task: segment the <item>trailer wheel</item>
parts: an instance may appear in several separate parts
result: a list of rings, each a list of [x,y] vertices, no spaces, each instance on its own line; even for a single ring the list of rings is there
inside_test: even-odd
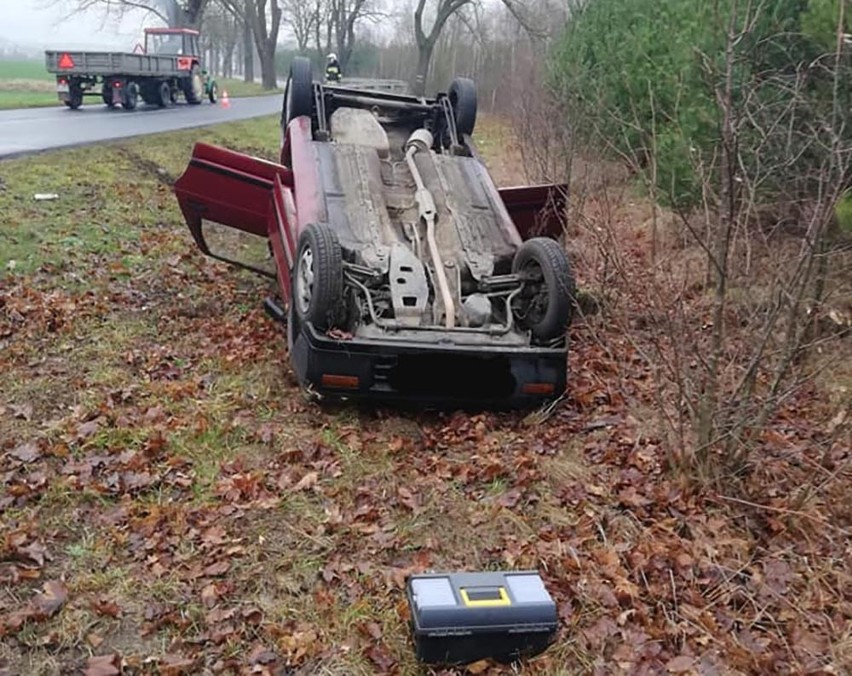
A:
[[[312,116],[313,110],[313,80],[311,62],[307,57],[295,57],[291,63],[285,91],[282,112],[282,123],[286,129],[292,119],[302,116]]]
[[[102,85],[102,90],[101,95],[103,103],[109,108],[111,109],[115,107],[115,102],[114,102],[112,85],[107,85],[106,83]]]
[[[65,100],[65,105],[72,110],[76,110],[81,107],[83,99],[82,94],[76,95],[71,93],[69,100]]]
[[[68,100],[65,101],[65,105],[71,109],[74,110],[78,109],[83,103],[83,91],[78,84],[74,84],[72,83],[70,87]]]
[[[475,85],[471,79],[458,77],[454,79],[450,86],[448,94],[454,114],[456,129],[459,136],[472,134],[475,126],[477,113],[477,97]]]
[[[167,81],[163,81],[159,86],[158,92],[158,96],[157,105],[162,108],[168,107],[171,103],[171,89]]]
[[[295,267],[293,271],[292,302],[299,322],[311,322],[318,331],[326,331],[335,326],[338,320],[343,297],[343,272],[341,248],[336,233],[326,224],[308,224],[300,237]]]
[[[183,84],[183,89],[186,100],[188,104],[196,105],[201,103],[204,92],[203,82],[198,64],[192,66],[189,77],[184,79]]]
[[[139,86],[134,82],[128,82],[126,85],[121,98],[121,103],[123,108],[128,111],[134,110],[137,106],[140,93],[139,90]]]
[[[525,241],[515,254],[511,271],[524,277],[523,286],[513,305],[513,311],[519,323],[530,331],[535,339],[540,342],[550,341],[562,335],[570,324],[573,316],[576,289],[573,275],[565,252],[555,240],[543,236]]]

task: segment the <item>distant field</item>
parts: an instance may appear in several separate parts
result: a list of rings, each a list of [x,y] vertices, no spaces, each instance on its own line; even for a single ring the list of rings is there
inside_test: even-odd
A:
[[[52,80],[53,76],[46,71],[44,62],[41,60],[0,60],[0,80],[6,80],[10,79],[21,80]]]
[[[0,109],[49,106],[59,105],[53,86],[53,76],[46,71],[44,63],[40,60],[0,60]]]

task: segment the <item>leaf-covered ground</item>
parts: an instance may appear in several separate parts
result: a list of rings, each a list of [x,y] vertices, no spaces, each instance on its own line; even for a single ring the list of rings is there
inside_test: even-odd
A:
[[[524,673],[842,673],[852,666],[852,599],[848,446],[835,448],[831,465],[816,457],[830,395],[817,392],[789,403],[766,442],[764,461],[751,480],[763,490],[749,505],[719,494],[686,491],[670,473],[654,430],[650,369],[621,335],[595,319],[574,326],[568,395],[548,417],[522,414],[409,414],[363,408],[323,408],[304,399],[288,366],[284,337],[260,310],[267,283],[204,258],[193,246],[170,189],[195,140],[202,139],[274,158],[278,132],[274,118],[0,163],[0,600],[0,674],[271,673],[332,674],[423,673],[413,656],[402,589],[407,573],[429,569],[535,568],[541,572],[559,605],[560,631],[556,646],[518,668]],[[477,132],[500,181],[511,181],[503,128],[489,120]],[[516,673],[493,665],[475,664],[467,672]],[[57,192],[56,201],[34,201],[34,193]]]

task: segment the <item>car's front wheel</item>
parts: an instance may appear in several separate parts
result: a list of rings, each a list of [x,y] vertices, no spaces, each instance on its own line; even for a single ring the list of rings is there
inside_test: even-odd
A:
[[[537,342],[547,342],[562,336],[572,320],[576,293],[575,281],[566,254],[558,242],[545,236],[526,240],[515,254],[512,267],[513,272],[523,278],[523,286],[513,305],[513,311],[521,326],[529,330]]]
[[[292,303],[299,321],[312,323],[316,329],[323,332],[335,327],[339,319],[343,302],[343,268],[341,247],[336,233],[326,224],[309,224],[301,234],[293,275],[292,294]]]

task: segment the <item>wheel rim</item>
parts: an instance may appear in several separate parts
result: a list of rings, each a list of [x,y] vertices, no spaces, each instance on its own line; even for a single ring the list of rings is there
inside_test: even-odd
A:
[[[528,284],[526,289],[521,294],[524,299],[527,300],[527,309],[523,316],[527,323],[533,325],[540,323],[546,315],[548,308],[548,288],[540,265],[534,261],[530,261],[523,268],[524,273],[530,278],[537,280]]]
[[[312,250],[308,246],[303,252],[299,260],[298,268],[297,281],[296,298],[299,310],[303,316],[307,315],[312,299],[312,291],[314,278],[313,259]]]

